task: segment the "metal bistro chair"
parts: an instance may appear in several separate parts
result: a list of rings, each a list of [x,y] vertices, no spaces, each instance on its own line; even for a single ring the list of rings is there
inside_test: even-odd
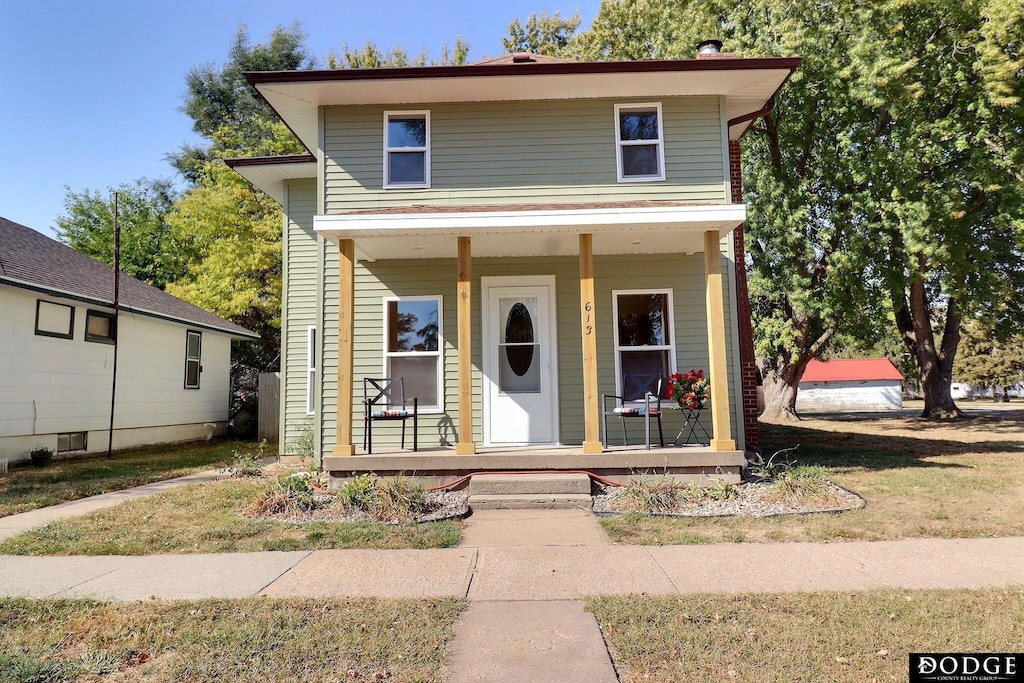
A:
[[[618,417],[622,427],[624,445],[628,446],[628,440],[625,419],[631,417],[642,417],[645,422],[645,443],[648,451],[651,447],[651,437],[650,424],[652,416],[657,420],[660,447],[664,447],[664,441],[661,418],[661,408],[663,377],[657,374],[628,374],[623,377],[623,394],[629,396],[643,395],[643,403],[627,403],[623,396],[610,394],[602,394],[602,435],[604,444],[608,446],[607,422],[609,416]],[[614,399],[614,406],[610,411],[608,399]]]
[[[418,451],[418,397],[412,397],[412,409],[408,410],[404,387],[404,377],[396,378],[364,378],[364,437],[363,448],[368,454],[372,454],[372,423],[377,420],[402,421],[402,434],[401,447],[405,449],[405,423],[410,417],[413,421],[413,451]]]

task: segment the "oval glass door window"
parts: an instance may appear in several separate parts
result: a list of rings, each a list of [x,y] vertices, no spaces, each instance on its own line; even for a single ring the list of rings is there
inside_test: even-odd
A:
[[[515,375],[521,377],[527,374],[533,361],[534,351],[534,332],[533,323],[529,311],[523,303],[517,301],[510,310],[506,323],[505,340],[505,351],[509,367]]]
[[[506,311],[504,340],[499,344],[499,384],[501,392],[510,393],[540,392],[539,346],[536,342],[536,334],[534,319],[538,301],[533,296],[522,299],[501,299],[501,310]],[[533,314],[530,309],[531,304],[535,310]]]

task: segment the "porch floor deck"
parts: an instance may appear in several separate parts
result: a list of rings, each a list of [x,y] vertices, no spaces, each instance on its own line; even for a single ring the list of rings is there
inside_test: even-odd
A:
[[[630,446],[613,446],[598,454],[584,454],[581,446],[479,447],[475,455],[456,455],[453,448],[438,448],[422,449],[417,452],[383,447],[372,455],[324,456],[323,467],[334,477],[345,478],[368,472],[386,476],[401,473],[408,476],[435,481],[446,481],[477,472],[556,470],[580,470],[622,480],[638,476],[671,474],[684,479],[700,479],[716,476],[738,481],[745,459],[743,451],[715,451],[707,446],[680,446],[652,447],[649,451],[642,445]]]

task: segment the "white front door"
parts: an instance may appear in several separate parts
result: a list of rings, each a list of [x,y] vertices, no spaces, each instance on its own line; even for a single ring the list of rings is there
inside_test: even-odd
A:
[[[554,444],[558,442],[557,362],[555,324],[555,280],[553,276],[507,278],[482,278],[484,390],[484,445],[515,445]]]

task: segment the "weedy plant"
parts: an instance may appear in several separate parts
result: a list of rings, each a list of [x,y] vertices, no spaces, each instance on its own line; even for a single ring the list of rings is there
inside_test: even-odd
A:
[[[426,490],[422,485],[413,483],[401,475],[390,478],[379,478],[371,474],[364,474],[356,477],[340,486],[336,493],[339,504],[346,510],[364,512],[381,521],[392,523],[410,522],[429,512],[431,508]]]
[[[754,480],[765,481],[775,480],[784,475],[793,467],[796,461],[779,457],[795,451],[800,447],[797,446],[777,451],[766,460],[762,453],[757,453],[753,459],[749,461],[749,471]]]
[[[289,450],[305,459],[313,459],[315,451],[315,439],[314,424],[312,418],[308,418],[299,424],[299,429],[298,434],[289,444]]]
[[[324,508],[331,504],[332,498],[327,492],[317,485],[314,472],[298,472],[278,479],[261,492],[253,502],[244,510],[245,514],[253,517],[308,512]]]
[[[256,452],[243,453],[237,450],[232,451],[233,457],[233,461],[226,469],[231,476],[240,478],[251,477],[260,477],[263,473],[264,458],[267,445],[266,438],[260,442],[255,451]]]
[[[682,506],[696,504],[709,500],[725,500],[736,497],[739,492],[737,486],[719,478],[712,478],[710,485],[703,486],[692,480],[683,482],[674,480],[669,477],[662,477],[656,480],[639,478],[632,481],[625,487],[621,495],[626,507],[636,511],[650,514],[669,513]]]

